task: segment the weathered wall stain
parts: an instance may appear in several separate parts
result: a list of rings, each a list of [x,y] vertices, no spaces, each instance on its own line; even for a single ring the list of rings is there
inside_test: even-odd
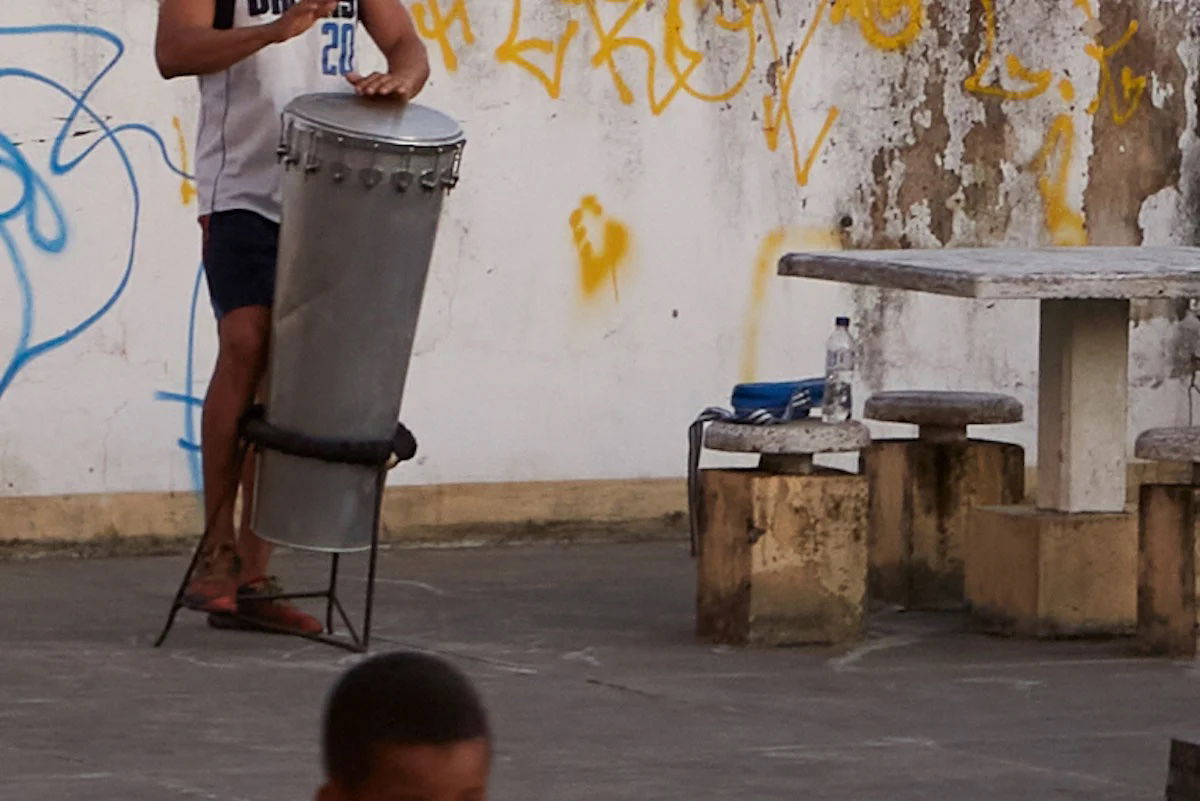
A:
[[[752,382],[760,379],[759,370],[759,357],[762,321],[768,297],[768,290],[779,259],[788,251],[840,250],[843,243],[838,232],[816,228],[792,227],[780,227],[769,232],[761,241],[755,261],[750,296],[745,315],[740,377],[741,382]]]
[[[913,117],[913,126],[917,131],[910,143],[878,149],[872,159],[871,182],[862,193],[869,203],[869,228],[856,228],[854,245],[867,248],[901,248],[949,245],[953,235],[953,221],[956,205],[952,200],[960,190],[962,180],[943,161],[952,136],[944,105],[945,89],[948,77],[944,60],[915,52],[909,57],[926,61],[927,75],[923,87],[925,104]],[[932,27],[937,33],[937,49],[944,49],[949,43],[949,33],[939,22],[940,8],[932,3],[927,12]],[[923,219],[932,241],[913,241],[909,233],[913,214]],[[896,107],[905,108],[904,98],[895,96]]]
[[[889,386],[889,378],[900,365],[900,355],[907,351],[905,313],[911,299],[907,292],[856,286],[852,291],[854,318],[858,324],[857,335],[859,346],[859,379],[868,395],[896,387]]]
[[[1145,238],[1138,218],[1145,200],[1161,190],[1179,184],[1182,159],[1180,139],[1188,123],[1185,92],[1164,93],[1157,104],[1144,99],[1148,75],[1161,84],[1183,88],[1188,76],[1176,50],[1188,32],[1175,14],[1147,0],[1102,3],[1097,18],[1102,28],[1088,52],[1101,63],[1100,87],[1091,105],[1093,150],[1088,163],[1088,178],[1083,197],[1091,243],[1099,245],[1139,245]],[[1114,45],[1102,46],[1100,41],[1117,39]]]
[[[1037,97],[1049,88],[1052,78],[1051,70],[1034,70],[1026,66],[1016,54],[1010,52],[1004,57],[1005,73],[1019,88],[1008,88],[999,77],[989,81],[989,75],[995,62],[996,52],[997,26],[995,4],[994,0],[980,0],[984,24],[983,54],[979,57],[976,69],[964,82],[964,88],[969,92],[984,96],[993,96],[1008,100],[1025,100]]]
[[[1181,186],[1182,140],[1189,118],[1185,91],[1191,66],[1181,62],[1196,34],[1173,5],[1146,0],[1131,3],[1078,0],[1063,8],[1045,9],[1045,21],[1022,15],[1017,1],[973,0],[966,16],[944,0],[926,5],[926,20],[937,41],[927,37],[901,54],[908,71],[923,82],[900,76],[893,99],[896,109],[912,109],[914,136],[874,151],[870,173],[845,203],[850,246],[872,248],[950,246],[1140,244],[1145,240],[1140,221],[1146,202],[1164,190],[1176,190],[1191,209],[1200,208],[1195,189]],[[881,389],[890,370],[900,370],[906,347],[895,339],[906,326],[903,296],[874,290],[855,290],[854,296],[862,333],[867,386]],[[1063,26],[1055,36],[1064,47],[1049,50],[1030,45],[1037,39],[1010,29],[1015,25]],[[1179,304],[1135,304],[1135,321],[1163,314],[1177,317]],[[1031,190],[1035,190],[1041,233],[1031,242],[1022,221],[1029,217]],[[1183,371],[1182,344],[1167,355],[1172,375]],[[1175,239],[1187,244],[1197,240],[1195,223]],[[1031,127],[1044,131],[1035,149],[1029,147]],[[963,96],[975,103],[975,110],[964,117]]]

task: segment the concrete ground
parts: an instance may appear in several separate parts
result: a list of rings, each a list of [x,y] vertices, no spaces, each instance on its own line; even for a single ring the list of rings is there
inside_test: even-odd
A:
[[[959,617],[885,613],[873,617],[869,639],[852,649],[739,650],[702,644],[692,637],[692,565],[684,548],[673,543],[390,552],[382,558],[377,624],[378,648],[415,647],[446,655],[476,678],[491,708],[498,740],[493,799],[639,799],[990,799],[1161,799],[1170,737],[1200,736],[1200,676],[1194,664],[1136,659],[1124,642],[1035,643],[991,638],[965,632]],[[163,650],[149,647],[184,563],[178,558],[0,563],[0,798],[27,801],[68,799],[282,801],[311,798],[319,779],[317,732],[320,704],[331,681],[357,657],[292,638],[208,630],[197,615],[185,613]],[[292,585],[320,583],[320,558],[289,554],[278,565]]]

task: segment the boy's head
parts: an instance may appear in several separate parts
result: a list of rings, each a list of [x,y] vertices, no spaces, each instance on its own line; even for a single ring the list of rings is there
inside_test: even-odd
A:
[[[370,658],[348,671],[333,688],[325,708],[323,746],[326,783],[319,792],[318,801],[484,801],[491,754],[490,730],[482,703],[468,680],[450,665],[434,657],[412,653],[393,653]]]

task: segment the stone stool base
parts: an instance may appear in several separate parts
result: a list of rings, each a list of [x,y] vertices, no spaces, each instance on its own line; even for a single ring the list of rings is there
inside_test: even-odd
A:
[[[1048,638],[1059,637],[1128,635],[1134,631],[1137,617],[1137,585],[1138,541],[1136,516],[1132,513],[1070,514],[1021,506],[977,508],[973,513],[965,550],[965,596],[975,622],[986,629],[1015,635]]]
[[[871,598],[911,609],[924,610],[960,609],[963,605],[963,556],[972,507],[1014,505],[1023,501],[1025,473],[1023,448],[1014,444],[969,440],[943,442],[924,440],[882,440],[863,452],[863,471],[870,481],[870,550],[869,589]]]
[[[765,645],[821,644],[843,643],[858,638],[862,632],[866,598],[868,485],[866,477],[824,469],[807,476],[770,474],[760,470],[702,470],[700,479],[703,497],[698,565],[697,631],[700,636],[722,643]]]
[[[1196,514],[1199,489],[1185,485],[1148,485],[1140,487],[1139,566],[1137,596],[1137,630],[1139,645],[1144,652],[1157,655],[1192,657],[1196,654],[1197,608],[1196,564],[1197,560]]]

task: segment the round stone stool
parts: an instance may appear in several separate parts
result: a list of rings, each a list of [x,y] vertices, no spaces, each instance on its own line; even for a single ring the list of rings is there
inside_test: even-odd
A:
[[[1136,439],[1135,454],[1138,458],[1156,461],[1191,463],[1193,467],[1192,483],[1200,487],[1200,427],[1166,427],[1146,430]]]
[[[919,425],[919,439],[930,441],[963,441],[967,439],[967,427],[971,425],[990,425],[1015,423],[1023,421],[1023,406],[1016,398],[997,393],[934,391],[884,391],[869,398],[866,404],[864,416],[869,419]]]
[[[871,485],[870,530],[870,582],[872,598],[915,610],[949,610],[963,608],[971,538],[968,534],[976,508],[1019,504],[1024,496],[1024,451],[1019,445],[968,439],[967,428],[972,425],[1019,423],[1023,418],[1023,406],[1013,397],[995,393],[934,391],[898,391],[875,394],[866,403],[865,416],[875,420],[919,425],[917,439],[879,439],[864,454],[864,471]]]
[[[814,470],[813,454],[856,451],[870,445],[869,429],[855,420],[831,425],[815,419],[768,425],[713,422],[706,431],[705,445],[713,450],[760,454],[759,469],[704,469],[700,474],[697,598],[697,634],[716,643],[778,645],[845,643],[861,637],[866,606],[868,481],[861,474],[836,470]]]
[[[1135,453],[1137,457],[1156,461],[1192,463],[1191,484],[1145,483],[1140,487],[1138,533],[1137,632],[1140,646],[1148,654],[1193,658],[1197,652],[1198,608],[1196,575],[1200,567],[1195,521],[1200,513],[1200,427],[1173,427],[1146,430],[1136,440]]]
[[[858,451],[868,446],[871,440],[869,429],[860,422],[827,423],[814,419],[771,425],[752,425],[718,421],[708,427],[705,438],[705,446],[713,450],[760,454],[760,469],[768,472],[789,475],[812,475],[814,454]]]

